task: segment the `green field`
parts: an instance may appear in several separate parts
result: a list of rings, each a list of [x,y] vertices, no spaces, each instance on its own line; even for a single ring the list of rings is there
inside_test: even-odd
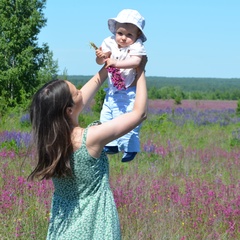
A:
[[[127,163],[121,163],[121,153],[109,157],[110,171],[110,181],[119,213],[122,231],[123,240],[144,240],[148,239],[161,240],[181,240],[240,239],[240,191],[239,182],[240,160],[240,120],[233,109],[183,109],[175,107],[174,111],[169,109],[158,113],[149,113],[148,119],[143,123],[141,134],[141,146],[142,152],[137,155],[134,161]],[[24,240],[33,239],[43,240],[46,236],[53,187],[51,181],[35,182],[29,182],[25,179],[31,171],[34,160],[34,152],[30,145],[28,118],[18,115],[12,115],[1,118],[0,131],[0,154],[1,158],[0,199],[0,240],[20,239]],[[95,120],[98,116],[90,112],[80,118],[83,125]]]

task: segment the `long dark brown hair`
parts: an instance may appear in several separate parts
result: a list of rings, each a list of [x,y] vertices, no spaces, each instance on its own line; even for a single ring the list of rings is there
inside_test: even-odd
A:
[[[52,80],[39,89],[33,97],[30,107],[30,118],[32,126],[33,139],[36,146],[37,165],[33,171],[29,176],[30,181],[35,178],[40,179],[48,179],[52,177],[61,177],[73,174],[72,173],[70,163],[71,155],[73,151],[73,147],[71,141],[71,125],[67,116],[66,109],[68,107],[72,107],[74,104],[68,85],[64,80]]]

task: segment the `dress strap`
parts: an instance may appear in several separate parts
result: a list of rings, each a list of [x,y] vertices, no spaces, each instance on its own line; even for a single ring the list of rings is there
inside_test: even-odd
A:
[[[82,144],[86,145],[86,143],[87,133],[90,126],[97,125],[101,124],[101,122],[97,120],[98,121],[95,121],[88,125],[84,130],[82,140]]]

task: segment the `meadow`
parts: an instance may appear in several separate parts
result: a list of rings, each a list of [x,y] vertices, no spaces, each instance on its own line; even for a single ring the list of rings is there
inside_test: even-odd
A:
[[[122,231],[123,240],[217,240],[240,239],[240,181],[239,177],[240,167],[240,118],[236,113],[237,101],[182,101],[182,105],[175,105],[172,100],[155,100],[149,102],[149,110],[148,119],[142,124],[141,135],[141,146],[142,150],[131,163],[121,163],[121,153],[109,156],[110,172],[110,181],[119,213]],[[53,186],[51,181],[33,182],[27,181],[27,177],[31,170],[34,162],[34,151],[31,147],[31,138],[28,114],[13,114],[3,117],[0,121],[0,175],[0,240],[7,240],[19,239],[24,240],[33,239],[42,240],[46,237]],[[79,119],[85,125],[94,120],[97,116],[89,110]]]

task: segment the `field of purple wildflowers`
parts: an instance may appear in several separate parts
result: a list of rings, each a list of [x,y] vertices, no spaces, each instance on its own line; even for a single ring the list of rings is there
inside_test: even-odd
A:
[[[142,152],[137,155],[133,162],[121,163],[121,153],[109,156],[110,168],[110,181],[119,213],[122,231],[123,240],[210,240],[240,239],[240,119],[235,112],[236,103],[225,102],[222,106],[212,103],[211,107],[205,102],[202,108],[197,105],[169,105],[168,101],[149,103],[149,115],[147,120],[143,123],[141,133],[141,142]],[[34,159],[34,152],[30,144],[31,136],[27,127],[28,117],[25,115],[19,118],[0,121],[0,157],[1,161],[0,196],[0,240],[17,239],[45,239],[49,217],[49,213],[53,188],[51,181],[29,182],[26,179],[31,170]],[[89,112],[88,121],[93,116]]]

